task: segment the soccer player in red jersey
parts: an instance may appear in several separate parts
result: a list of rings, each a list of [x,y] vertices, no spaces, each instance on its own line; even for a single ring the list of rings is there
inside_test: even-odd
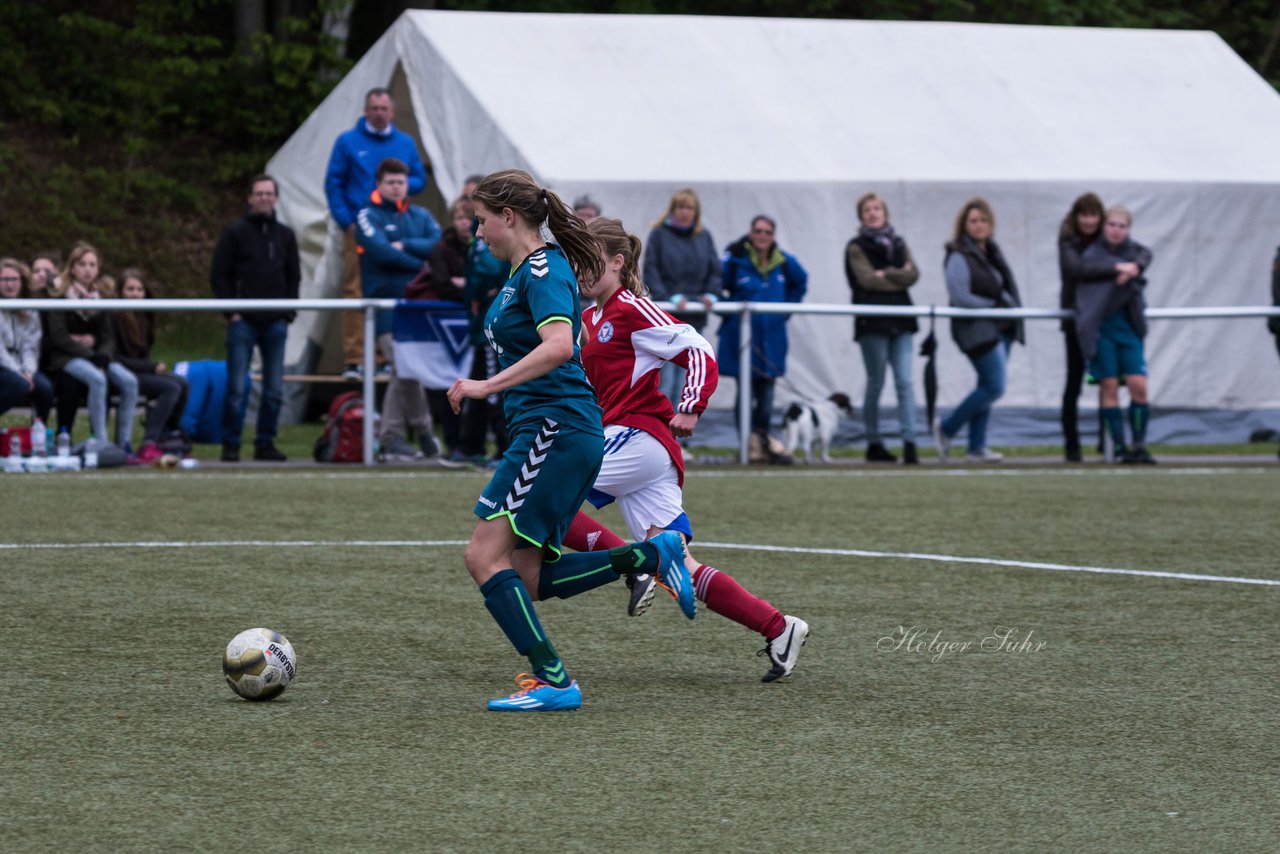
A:
[[[753,595],[727,573],[697,562],[686,549],[693,530],[681,503],[685,460],[677,438],[691,436],[718,382],[718,371],[712,346],[688,324],[678,322],[651,301],[637,271],[641,240],[627,233],[617,219],[597,218],[586,225],[604,248],[604,271],[596,282],[582,282],[581,292],[596,303],[583,311],[581,358],[604,413],[605,439],[604,460],[587,500],[598,508],[616,500],[629,529],[638,540],[667,531],[678,532],[686,542],[685,560],[699,599],[710,609],[763,635],[772,666],[762,679],[769,683],[791,673],[810,629],[804,620],[783,614],[768,602]],[[624,541],[581,512],[565,536],[564,545],[586,551],[615,547]],[[665,361],[681,365],[687,374],[677,408],[659,390],[659,370]],[[646,576],[635,576],[628,612],[635,616],[644,612],[652,598],[655,582]]]

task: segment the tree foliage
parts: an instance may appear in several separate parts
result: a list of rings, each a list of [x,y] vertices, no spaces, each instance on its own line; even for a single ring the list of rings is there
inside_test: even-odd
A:
[[[319,19],[324,4],[283,4],[289,12],[300,6],[302,15],[282,14],[238,50],[233,27],[234,0],[119,0],[95,3],[49,0],[39,3],[7,3],[0,7],[0,98],[5,121],[40,124],[72,144],[116,148],[127,171],[169,149],[199,145],[220,177],[240,175],[257,167],[315,106],[348,65],[333,42],[319,33]],[[126,179],[134,183],[144,178],[133,173]]]

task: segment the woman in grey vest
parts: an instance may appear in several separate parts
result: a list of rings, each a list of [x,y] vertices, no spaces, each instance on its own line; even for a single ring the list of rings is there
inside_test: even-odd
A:
[[[957,319],[951,321],[952,337],[974,366],[978,385],[946,419],[936,417],[932,425],[935,442],[940,459],[946,460],[952,438],[964,427],[968,427],[966,460],[978,462],[999,462],[1003,456],[987,447],[987,429],[991,408],[1005,391],[1007,359],[1013,342],[1025,343],[1021,320]],[[1012,308],[1021,306],[1015,279],[993,237],[995,218],[989,203],[978,196],[966,202],[957,218],[952,241],[946,244],[945,275],[951,306],[969,308]]]

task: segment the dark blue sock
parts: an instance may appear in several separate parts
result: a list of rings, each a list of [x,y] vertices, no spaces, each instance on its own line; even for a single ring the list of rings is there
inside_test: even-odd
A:
[[[503,569],[479,587],[486,607],[517,651],[528,658],[536,676],[555,687],[565,687],[570,680],[558,655],[542,629],[532,602],[518,573],[513,569]]]
[[[1116,449],[1119,450],[1125,448],[1123,419],[1121,409],[1118,406],[1102,408],[1101,413],[1111,435]]]
[[[643,541],[620,546],[607,551],[613,568],[619,575],[641,573],[652,574],[657,571],[659,564],[659,555],[656,547],[647,541]]]
[[[541,572],[538,591],[540,599],[545,600],[552,597],[566,599],[615,581],[621,576],[613,567],[613,560],[609,552],[562,553],[555,562],[544,562]]]
[[[1149,419],[1150,405],[1146,403],[1131,403],[1129,409],[1129,418],[1134,444],[1139,445],[1145,444],[1145,436]]]

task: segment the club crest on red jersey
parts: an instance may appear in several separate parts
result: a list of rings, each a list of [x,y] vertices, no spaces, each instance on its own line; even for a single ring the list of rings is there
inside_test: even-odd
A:
[[[610,341],[614,334],[614,327],[610,321],[605,321],[599,328],[597,334],[597,340],[601,343],[606,343]]]

